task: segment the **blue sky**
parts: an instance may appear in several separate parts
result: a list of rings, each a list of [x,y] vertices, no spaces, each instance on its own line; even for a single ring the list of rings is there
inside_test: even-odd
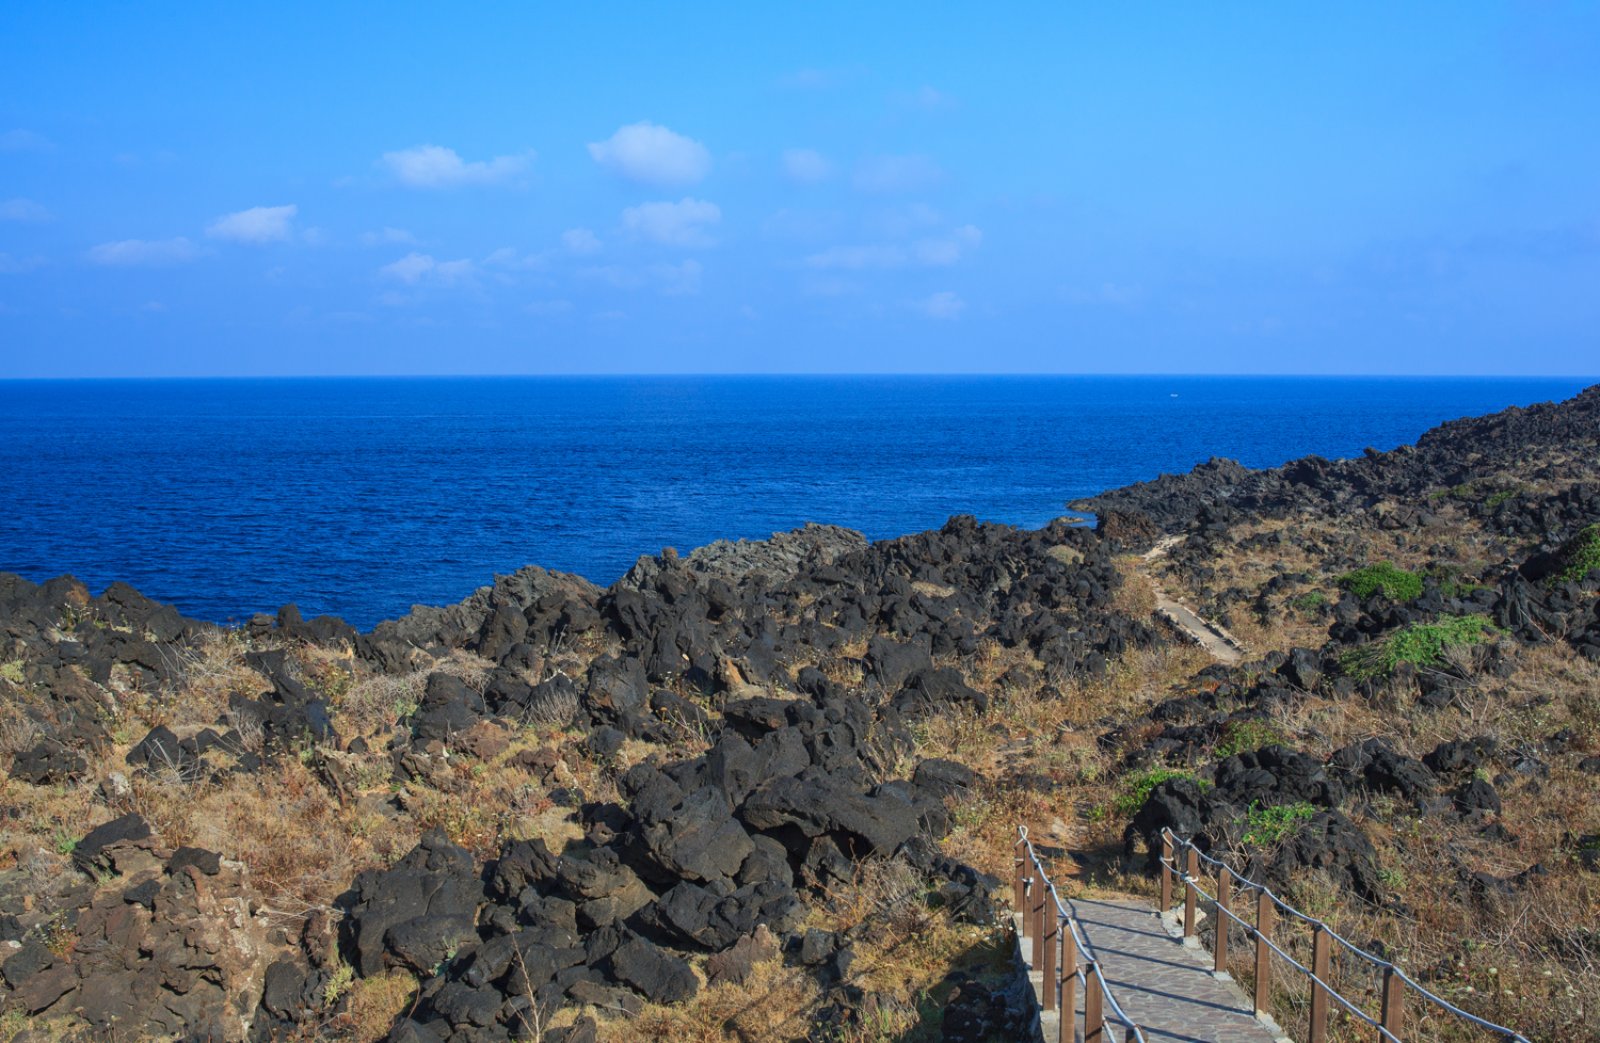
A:
[[[0,15],[0,376],[442,373],[841,372],[1595,373],[1600,355],[1600,5],[1545,3],[1266,5],[910,4],[284,5],[7,5]]]

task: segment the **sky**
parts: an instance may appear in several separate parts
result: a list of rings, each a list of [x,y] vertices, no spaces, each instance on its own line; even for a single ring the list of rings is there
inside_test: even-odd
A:
[[[1590,375],[1600,364],[1600,3],[1092,4],[725,4],[6,4],[0,12],[0,378],[332,374],[853,372],[1487,374]]]

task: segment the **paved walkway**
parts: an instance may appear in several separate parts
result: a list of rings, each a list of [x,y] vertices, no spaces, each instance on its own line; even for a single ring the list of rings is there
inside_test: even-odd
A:
[[[1170,597],[1154,576],[1147,576],[1156,597],[1156,614],[1163,617],[1205,649],[1212,657],[1227,665],[1236,665],[1243,661],[1244,646],[1221,625],[1203,617],[1182,603]],[[1142,556],[1143,561],[1152,562],[1164,556],[1182,540],[1183,536],[1166,536]]]
[[[1149,1043],[1272,1043],[1280,1038],[1254,1017],[1250,1000],[1232,981],[1212,975],[1210,954],[1186,946],[1168,932],[1152,907],[1140,900],[1099,900],[1080,898],[1067,901],[1093,951],[1100,960],[1112,994],[1143,1031]],[[1042,1025],[1045,1043],[1056,1043],[1057,1020],[1050,1018]],[[1081,1026],[1083,989],[1078,988],[1077,1024]],[[1038,996],[1041,978],[1036,970],[1031,975]],[[1031,955],[1031,942],[1022,946],[1024,959]],[[1122,1030],[1117,1027],[1112,1038],[1122,1041]]]

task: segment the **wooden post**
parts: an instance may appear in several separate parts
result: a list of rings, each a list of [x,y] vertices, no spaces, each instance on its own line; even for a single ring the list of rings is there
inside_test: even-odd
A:
[[[1231,905],[1231,875],[1226,868],[1219,868],[1217,882],[1216,899],[1217,911],[1215,929],[1214,962],[1214,972],[1221,973],[1226,972],[1227,967]]]
[[[1059,1020],[1059,1035],[1056,1043],[1075,1043],[1077,946],[1069,924],[1062,934],[1062,956],[1060,969],[1061,1013]]]
[[[1025,839],[1019,836],[1016,846],[1014,881],[1014,907],[1018,913],[1026,915],[1027,869],[1028,861],[1026,843]]]
[[[1103,1032],[1104,1025],[1101,984],[1097,974],[1098,966],[1097,961],[1090,961],[1085,964],[1085,1002],[1084,1043],[1105,1043]]]
[[[1185,880],[1184,919],[1183,934],[1186,939],[1196,935],[1197,894],[1194,879],[1198,873],[1198,855],[1191,843],[1187,848]]]
[[[1036,893],[1032,908],[1033,920],[1032,924],[1033,934],[1032,966],[1038,968],[1042,964],[1045,946],[1044,927],[1044,913],[1047,891],[1042,870],[1035,867],[1033,882]]]
[[[1259,1014],[1268,1012],[1270,1004],[1270,988],[1271,950],[1267,944],[1275,916],[1275,909],[1268,893],[1264,890],[1259,893],[1257,902],[1254,1001],[1255,1012]]]
[[[1313,980],[1310,1004],[1310,1019],[1308,1043],[1326,1043],[1328,1023],[1329,993],[1325,987]],[[1329,981],[1330,970],[1331,940],[1326,929],[1319,922],[1313,932],[1312,974],[1323,983]]]
[[[1061,937],[1061,920],[1056,910],[1052,908],[1046,911],[1046,921],[1047,925],[1044,949],[1044,957],[1041,967],[1041,986],[1043,994],[1042,1009],[1046,1011],[1056,1010],[1057,994],[1057,981],[1056,962],[1057,950]]]
[[[1173,876],[1174,856],[1171,835],[1163,830],[1162,836],[1161,867],[1161,911],[1164,915],[1172,908],[1173,900]]]
[[[1391,965],[1384,968],[1382,975],[1381,994],[1381,1014],[1380,1023],[1383,1029],[1396,1038],[1400,1037],[1404,1021],[1404,981],[1397,969]],[[1380,1035],[1380,1043],[1386,1038]]]

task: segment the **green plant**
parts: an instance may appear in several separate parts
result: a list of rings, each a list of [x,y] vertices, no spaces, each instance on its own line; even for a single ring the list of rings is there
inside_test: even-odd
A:
[[[350,965],[340,962],[337,968],[327,982],[324,988],[323,1003],[325,1007],[332,1006],[343,995],[349,991],[355,980],[354,971]]]
[[[1508,489],[1495,492],[1486,497],[1484,501],[1486,506],[1492,508],[1497,507],[1514,497],[1517,493],[1517,489]]]
[[[1278,728],[1269,721],[1257,718],[1243,718],[1228,722],[1214,750],[1217,758],[1225,758],[1281,742],[1283,737]]]
[[[25,680],[23,669],[23,662],[19,660],[13,660],[0,664],[0,678],[15,685],[22,685]]]
[[[57,854],[64,855],[70,855],[75,849],[79,840],[74,834],[63,828],[57,828],[54,833],[54,848]]]
[[[1252,803],[1246,815],[1246,829],[1242,837],[1244,843],[1255,846],[1262,846],[1277,843],[1293,835],[1303,823],[1315,816],[1318,808],[1307,802],[1299,801],[1293,803],[1263,807],[1256,802]]]
[[[1435,579],[1440,596],[1447,598],[1461,598],[1483,588],[1484,585],[1465,578],[1460,566],[1448,564],[1431,565],[1423,575]]]
[[[1328,604],[1328,597],[1320,591],[1311,591],[1297,596],[1289,602],[1290,608],[1304,614],[1310,614]]]
[[[1175,779],[1195,779],[1194,773],[1187,770],[1157,767],[1134,773],[1125,782],[1125,791],[1116,799],[1114,807],[1118,813],[1125,816],[1134,814],[1145,802],[1154,788],[1164,782]],[[1202,789],[1210,785],[1203,780],[1197,780]]]
[[[1387,561],[1382,561],[1341,575],[1337,581],[1340,586],[1365,599],[1380,591],[1393,602],[1408,602],[1422,595],[1423,584],[1420,576],[1400,568]]]
[[[1347,675],[1363,680],[1389,675],[1401,662],[1421,666],[1438,664],[1447,648],[1480,644],[1503,632],[1484,614],[1470,614],[1463,616],[1444,616],[1432,623],[1417,623],[1403,628],[1382,641],[1347,651],[1340,658],[1341,666]]]
[[[1591,570],[1600,569],[1600,522],[1586,527],[1564,545],[1558,552],[1559,571],[1553,574],[1548,582],[1553,584],[1582,580]]]

